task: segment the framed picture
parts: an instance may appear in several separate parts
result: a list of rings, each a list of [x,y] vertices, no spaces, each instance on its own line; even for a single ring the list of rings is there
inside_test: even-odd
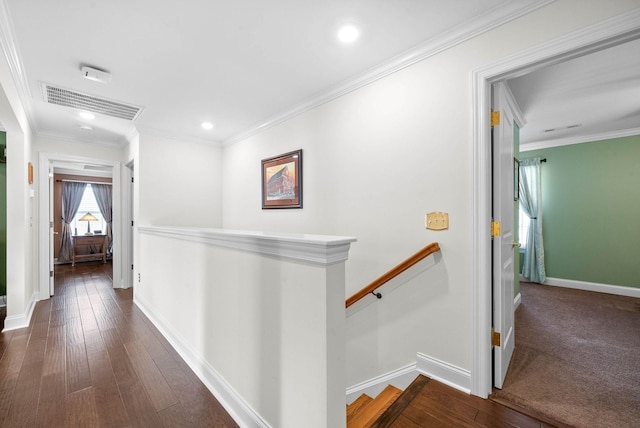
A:
[[[520,164],[518,159],[514,157],[514,201],[518,201],[519,199],[519,166]]]
[[[289,208],[302,208],[302,149],[274,157],[262,160],[262,209]]]

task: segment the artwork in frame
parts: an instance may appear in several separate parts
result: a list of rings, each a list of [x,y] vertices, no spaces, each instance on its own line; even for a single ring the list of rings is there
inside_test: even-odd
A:
[[[302,208],[302,150],[300,149],[274,157],[262,160],[262,209]]]

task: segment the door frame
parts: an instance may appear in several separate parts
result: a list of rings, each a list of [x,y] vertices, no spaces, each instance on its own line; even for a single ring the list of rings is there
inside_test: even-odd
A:
[[[527,50],[509,56],[472,71],[472,132],[473,171],[471,176],[473,221],[472,226],[472,283],[471,350],[472,354],[471,369],[471,393],[484,398],[488,397],[493,388],[491,335],[492,319],[492,267],[490,229],[492,200],[491,193],[491,133],[490,120],[491,98],[491,84],[519,76],[546,66],[623,43],[640,37],[640,8],[622,15],[585,28]]]
[[[49,167],[56,162],[73,163],[85,163],[107,167],[111,167],[112,177],[112,215],[113,221],[112,225],[113,245],[113,288],[122,288],[122,248],[121,231],[122,227],[121,186],[121,167],[119,162],[106,160],[52,153],[39,152],[38,181],[40,191],[38,201],[39,210],[38,215],[39,240],[38,251],[38,275],[39,295],[38,300],[45,300],[50,298],[49,285],[49,240],[51,239],[49,231],[50,206],[49,181]]]

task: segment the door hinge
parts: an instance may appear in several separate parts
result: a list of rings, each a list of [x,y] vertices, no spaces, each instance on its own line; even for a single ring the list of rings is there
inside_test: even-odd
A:
[[[134,183],[134,177],[131,177],[131,182]]]
[[[493,237],[497,237],[501,236],[500,223],[499,221],[492,221],[491,226],[491,236]]]
[[[500,111],[492,111],[491,114],[491,125],[492,127],[500,125]]]
[[[54,275],[54,271],[52,270],[50,270],[50,277],[52,278]]]
[[[54,226],[53,221],[50,221],[50,228],[53,228]]]
[[[132,219],[131,224],[132,228],[134,226],[134,222]]]
[[[492,346],[497,346],[497,347],[501,346],[501,334],[493,329],[492,327],[491,334],[491,342]]]
[[[132,263],[131,268],[131,270],[134,270],[134,266]]]

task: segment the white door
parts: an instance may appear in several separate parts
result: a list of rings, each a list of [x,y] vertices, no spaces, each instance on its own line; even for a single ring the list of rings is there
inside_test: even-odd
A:
[[[493,112],[500,112],[499,124],[492,127],[493,137],[493,218],[495,222],[499,222],[499,231],[495,230],[493,234],[493,328],[500,336],[500,344],[494,346],[494,386],[498,388],[502,387],[514,349],[514,205],[514,116],[508,104],[503,83],[493,85]]]
[[[49,167],[49,295],[52,296],[54,295],[54,234],[59,233],[54,231],[54,208],[53,204],[54,198],[54,185],[53,166],[50,162]]]

